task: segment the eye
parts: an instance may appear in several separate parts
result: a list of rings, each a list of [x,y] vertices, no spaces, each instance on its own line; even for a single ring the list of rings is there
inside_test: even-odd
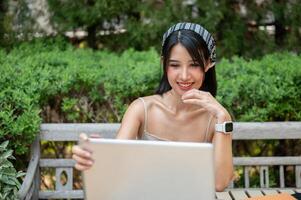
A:
[[[193,63],[189,66],[196,67],[200,67],[200,64],[198,63]]]
[[[170,63],[169,66],[172,67],[179,67],[180,65],[176,63]]]

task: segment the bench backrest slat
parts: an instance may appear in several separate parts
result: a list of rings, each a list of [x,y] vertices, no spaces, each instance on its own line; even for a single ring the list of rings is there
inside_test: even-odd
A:
[[[234,122],[233,140],[246,140],[279,139],[301,139],[301,122],[236,122],[235,124]],[[95,134],[99,134],[105,138],[114,138],[121,124],[115,123],[107,124],[101,123],[93,124],[85,123],[80,124],[41,124],[41,140],[54,141],[77,141],[80,133]]]
[[[301,157],[299,156],[286,156],[282,157],[235,157],[233,158],[233,162],[235,166],[259,166],[270,165],[268,166],[277,165],[301,165]]]

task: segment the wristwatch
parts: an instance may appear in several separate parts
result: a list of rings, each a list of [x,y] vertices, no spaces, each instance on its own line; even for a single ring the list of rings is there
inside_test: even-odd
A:
[[[215,130],[216,132],[220,132],[226,134],[228,134],[232,132],[233,130],[233,123],[231,121],[227,121],[221,124],[216,124],[215,126]]]

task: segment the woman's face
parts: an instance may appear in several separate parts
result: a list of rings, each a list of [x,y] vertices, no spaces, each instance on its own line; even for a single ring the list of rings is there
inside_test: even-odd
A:
[[[195,60],[193,60],[186,48],[179,43],[172,48],[171,51],[169,60],[167,62],[167,76],[169,83],[174,91],[175,92],[179,95],[181,96],[187,91],[193,89],[198,89],[202,86],[204,74],[204,72],[200,66],[200,64]]]

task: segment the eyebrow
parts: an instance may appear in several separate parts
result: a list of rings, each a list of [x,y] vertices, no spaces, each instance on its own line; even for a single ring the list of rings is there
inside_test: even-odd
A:
[[[169,58],[168,62],[179,62],[181,61],[170,59]]]
[[[172,59],[169,59],[168,62],[180,62],[180,61]],[[191,60],[188,62],[197,63],[199,62],[196,60]]]

